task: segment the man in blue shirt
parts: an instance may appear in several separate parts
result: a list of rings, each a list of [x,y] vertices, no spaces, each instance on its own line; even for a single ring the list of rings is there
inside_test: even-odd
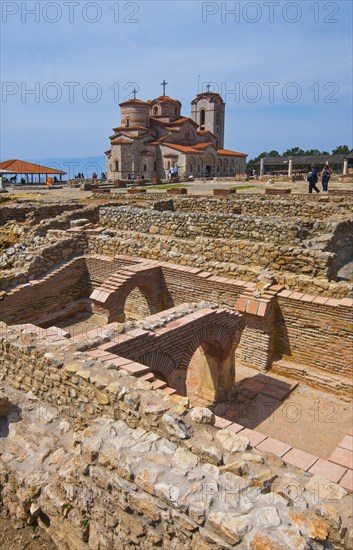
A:
[[[311,166],[311,170],[309,173],[307,177],[307,180],[309,184],[309,193],[313,193],[313,189],[318,193],[320,192],[318,188],[317,189],[316,184],[318,181],[318,174],[316,169],[314,165]]]

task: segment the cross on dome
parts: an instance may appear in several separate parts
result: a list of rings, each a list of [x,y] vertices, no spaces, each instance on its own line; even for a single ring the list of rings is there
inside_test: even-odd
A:
[[[165,80],[165,78],[161,84],[163,87],[163,96],[165,96],[166,89],[166,85],[168,84]]]

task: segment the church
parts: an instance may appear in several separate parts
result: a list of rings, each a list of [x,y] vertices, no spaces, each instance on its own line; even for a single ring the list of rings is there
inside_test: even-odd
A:
[[[225,103],[218,93],[208,91],[199,93],[191,103],[191,119],[182,115],[180,101],[165,95],[165,80],[163,84],[163,95],[153,100],[144,101],[136,98],[136,90],[133,99],[120,103],[121,113],[121,125],[113,129],[114,133],[110,138],[111,148],[107,153],[107,177],[111,180],[126,180],[130,174],[136,177],[142,176],[147,180],[155,181],[166,179],[171,168],[175,168],[181,178],[187,178],[191,176],[195,178],[210,177],[222,178],[245,174],[247,154],[224,149]]]

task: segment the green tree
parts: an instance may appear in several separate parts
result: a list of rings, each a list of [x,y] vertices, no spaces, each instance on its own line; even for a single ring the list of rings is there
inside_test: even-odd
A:
[[[339,145],[341,146],[337,146],[333,151],[332,149],[332,154],[348,154],[350,151],[349,147],[346,145]]]
[[[286,150],[283,154],[283,156],[291,157],[294,156],[300,156],[305,154],[305,151],[302,149],[298,147],[293,147],[293,148]]]
[[[316,149],[310,149],[312,150],[308,150],[304,152],[304,155],[317,155],[324,154],[326,153],[321,153],[320,150]]]
[[[262,158],[268,156],[267,152],[264,152],[262,153],[253,159],[250,159],[247,164],[247,170],[251,170],[256,169],[255,164],[258,161]]]

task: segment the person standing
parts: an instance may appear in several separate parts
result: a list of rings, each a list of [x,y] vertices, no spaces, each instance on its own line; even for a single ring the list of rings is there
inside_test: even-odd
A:
[[[307,181],[309,184],[309,193],[313,193],[313,189],[318,193],[320,193],[319,189],[316,186],[317,181],[318,183],[318,174],[316,169],[314,165],[311,166],[311,170],[309,173],[307,177]]]
[[[323,170],[321,175],[322,177],[322,187],[324,192],[327,192],[328,190],[328,185],[331,175],[332,171],[329,167],[328,163],[326,163]]]

